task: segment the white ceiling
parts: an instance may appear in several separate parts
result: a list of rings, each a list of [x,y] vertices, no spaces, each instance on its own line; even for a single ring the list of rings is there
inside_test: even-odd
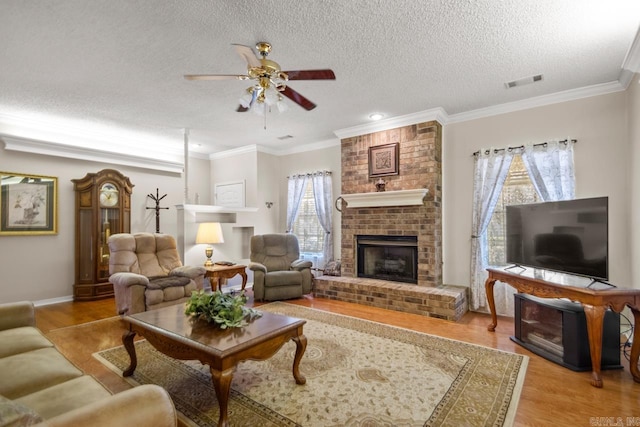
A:
[[[459,0],[455,1],[399,0],[262,0],[136,0],[1,0],[0,5],[0,132],[65,143],[64,134],[89,135],[96,140],[109,141],[102,147],[143,143],[146,150],[183,149],[183,130],[188,128],[193,153],[213,153],[255,144],[277,151],[336,139],[335,131],[366,124],[370,113],[381,112],[388,119],[442,107],[450,115],[621,80],[622,67],[640,25],[640,3],[636,0]],[[234,51],[232,42],[253,47],[257,41],[268,41],[274,46],[269,58],[278,62],[284,70],[332,68],[336,75],[336,81],[293,81],[289,86],[319,105],[309,112],[287,100],[291,108],[284,114],[270,113],[264,130],[264,119],[254,114],[235,112],[239,98],[249,83],[240,81],[185,81],[182,74],[245,74],[246,64]],[[505,82],[543,73],[543,81],[506,90]],[[28,134],[25,128],[38,124],[53,131]]]

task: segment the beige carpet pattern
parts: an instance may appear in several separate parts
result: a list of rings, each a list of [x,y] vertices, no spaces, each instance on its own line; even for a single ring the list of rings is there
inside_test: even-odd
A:
[[[258,309],[306,319],[304,331],[309,343],[299,369],[307,379],[306,385],[296,385],[291,372],[295,345],[290,341],[273,357],[266,361],[249,361],[241,363],[234,375],[229,410],[229,419],[233,426],[484,426],[512,425],[529,358],[524,356],[442,338],[373,322],[284,303],[271,303]],[[132,379],[137,384],[156,383],[168,389],[178,410],[196,426],[215,425],[218,418],[217,403],[208,368],[195,361],[186,363],[174,360],[157,352],[145,340],[136,343],[138,366]],[[119,373],[129,365],[129,358],[122,346],[97,353],[96,357]]]

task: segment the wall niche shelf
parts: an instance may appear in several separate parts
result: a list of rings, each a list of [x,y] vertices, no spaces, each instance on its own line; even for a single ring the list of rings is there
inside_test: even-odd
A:
[[[252,212],[257,212],[259,208],[251,207],[229,207],[214,205],[206,205],[184,204],[176,205],[176,208],[198,213],[199,212],[231,213]]]
[[[185,204],[176,206],[177,211],[182,211],[186,214],[193,217],[195,223],[205,222],[236,223],[236,213],[253,213],[258,211],[258,208],[252,207],[228,207],[213,205],[202,205]]]
[[[411,206],[422,205],[424,198],[428,193],[428,189],[413,189],[409,190],[404,190],[377,192],[344,194],[340,196],[347,204],[346,208],[378,207],[399,206]]]
[[[181,204],[176,206],[177,218],[177,233],[176,237],[178,253],[185,264],[190,264],[185,256],[187,250],[193,246],[199,223],[208,222],[217,222],[225,224],[237,224],[237,214],[250,213],[258,212],[258,208],[254,207],[228,207],[213,205],[203,205]],[[244,236],[249,232],[243,231],[239,233]],[[243,248],[237,250],[246,252]]]

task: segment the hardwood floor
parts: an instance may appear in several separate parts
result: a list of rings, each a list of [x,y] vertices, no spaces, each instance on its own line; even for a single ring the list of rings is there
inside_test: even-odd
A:
[[[500,318],[495,332],[486,331],[490,320],[489,316],[481,313],[468,313],[458,322],[454,322],[326,299],[317,299],[309,296],[287,302],[326,311],[353,316],[444,337],[526,355],[530,358],[523,390],[520,397],[515,425],[520,426],[563,425],[579,426],[602,425],[640,425],[640,384],[633,381],[628,369],[628,362],[624,359],[625,370],[603,370],[604,387],[600,390],[590,385],[590,372],[575,372],[564,368],[534,354],[508,339],[513,333],[513,318]],[[130,387],[127,383],[96,361],[87,349],[99,344],[102,349],[121,344],[120,337],[125,326],[119,322],[109,324],[112,330],[106,331],[98,337],[79,334],[60,343],[60,338],[65,332],[61,328],[113,317],[116,313],[113,298],[90,302],[70,302],[38,307],[36,311],[37,326],[49,336],[58,336],[56,343],[67,356],[86,372],[93,375],[115,393]],[[253,304],[251,292],[247,292],[250,299],[248,305],[257,306],[262,304]]]

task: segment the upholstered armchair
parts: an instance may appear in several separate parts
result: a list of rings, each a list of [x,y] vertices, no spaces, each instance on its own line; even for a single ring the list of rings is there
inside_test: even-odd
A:
[[[109,266],[110,276],[109,281],[113,284],[117,311],[120,315],[128,315],[174,304],[186,302],[193,291],[203,288],[204,275],[206,271],[203,267],[183,266],[178,255],[176,241],[172,236],[163,234],[141,233],[130,234],[124,233],[110,235],[108,242],[110,254]]]
[[[249,269],[253,271],[254,276],[253,291],[255,300],[259,301],[264,300],[271,301],[285,299],[296,298],[311,292],[311,262],[298,259],[300,255],[298,240],[294,234],[266,234],[253,236],[251,240],[251,248]]]

